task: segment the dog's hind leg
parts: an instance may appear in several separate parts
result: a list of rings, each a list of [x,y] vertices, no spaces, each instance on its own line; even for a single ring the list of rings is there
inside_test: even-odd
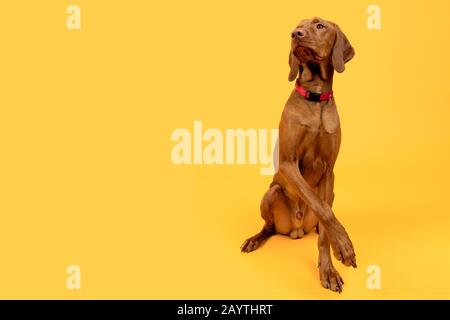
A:
[[[284,204],[284,197],[282,193],[281,187],[277,184],[273,184],[270,188],[265,194],[261,202],[260,209],[262,218],[265,220],[265,224],[261,231],[255,235],[245,240],[241,248],[241,252],[250,252],[255,250],[267,239],[278,231],[275,226],[276,222],[280,223],[280,221],[275,221],[275,217],[274,212],[279,206]],[[290,229],[290,226],[285,226],[281,225],[281,228],[287,229],[286,228]]]

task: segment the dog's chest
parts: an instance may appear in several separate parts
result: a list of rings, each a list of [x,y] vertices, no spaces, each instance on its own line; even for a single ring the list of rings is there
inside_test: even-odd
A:
[[[299,122],[304,126],[307,127],[308,131],[320,132],[324,132],[329,134],[333,134],[338,130],[339,124],[339,117],[335,105],[331,103],[321,106],[319,102],[311,107],[307,107],[305,106],[299,110],[298,117]]]
[[[312,108],[310,113],[305,117],[298,118],[301,124],[305,129],[304,133],[299,142],[298,148],[299,162],[299,169],[304,177],[310,185],[317,185],[328,169],[333,167],[339,147],[338,133],[339,127],[339,119],[335,108],[326,106],[320,110],[320,105],[319,108]]]
[[[307,131],[304,136],[301,145],[299,145],[299,170],[310,185],[317,185],[327,170],[333,167],[339,145],[337,145],[338,141],[335,134],[329,134],[324,131]]]

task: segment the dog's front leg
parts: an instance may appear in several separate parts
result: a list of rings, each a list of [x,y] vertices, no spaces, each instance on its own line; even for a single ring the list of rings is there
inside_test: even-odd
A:
[[[344,283],[342,278],[338,272],[334,267],[332,261],[330,251],[330,244],[325,229],[321,223],[319,225],[319,238],[318,242],[319,256],[318,264],[320,276],[320,280],[323,287],[330,290],[338,292],[342,292],[343,285]]]
[[[343,285],[344,283],[342,278],[333,265],[330,252],[330,244],[324,226],[319,223],[319,236],[318,243],[319,255],[318,264],[321,283],[323,287],[339,293],[342,292]],[[320,198],[323,199],[331,208],[334,198],[334,194],[333,190],[334,184],[334,173],[330,172],[325,175],[320,184],[319,191]]]
[[[284,160],[279,164],[279,169],[274,178],[275,182],[282,186],[284,192],[292,203],[297,203],[300,198],[313,210],[324,229],[333,248],[336,258],[346,265],[356,267],[356,259],[352,243],[347,233],[342,225],[337,219],[331,209],[330,205],[320,198],[309,185],[307,181],[303,177],[300,172],[297,161],[289,160]]]

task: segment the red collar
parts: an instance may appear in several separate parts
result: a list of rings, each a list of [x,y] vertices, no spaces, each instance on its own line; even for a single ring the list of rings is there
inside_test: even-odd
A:
[[[318,102],[331,100],[333,96],[333,91],[331,91],[323,93],[318,93],[309,91],[301,86],[299,82],[300,81],[296,81],[295,89],[301,96],[305,97],[306,100]]]

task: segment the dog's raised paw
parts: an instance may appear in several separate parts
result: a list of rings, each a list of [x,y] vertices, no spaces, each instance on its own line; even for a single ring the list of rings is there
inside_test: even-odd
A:
[[[337,237],[335,236],[331,244],[335,258],[340,261],[347,266],[351,266],[357,268],[355,251],[354,250],[353,245],[344,228],[343,227]]]

